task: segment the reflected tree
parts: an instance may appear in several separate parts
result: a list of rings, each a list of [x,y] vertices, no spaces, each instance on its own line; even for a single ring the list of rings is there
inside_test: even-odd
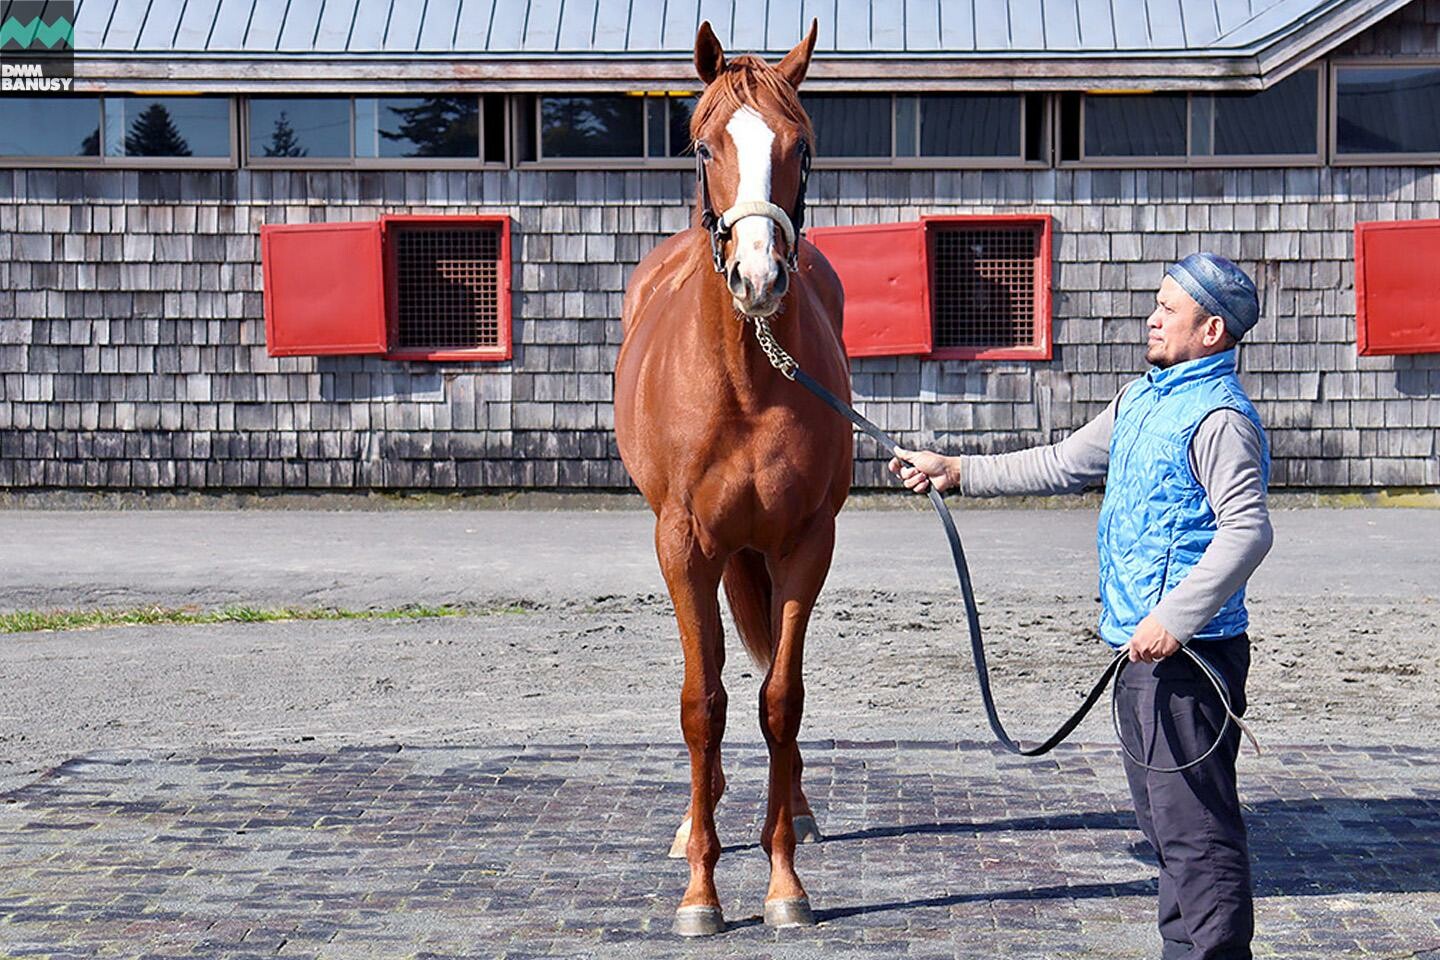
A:
[[[286,111],[281,111],[275,122],[270,139],[270,144],[264,147],[264,153],[266,157],[302,157],[308,155],[308,150],[301,145],[293,127],[290,123]]]
[[[379,129],[379,135],[386,140],[400,144],[411,143],[415,148],[405,155],[419,157],[477,157],[479,145],[479,107],[477,97],[427,97],[414,107],[386,107],[399,123],[396,129]]]
[[[638,156],[642,151],[642,131],[643,103],[640,98],[619,96],[564,97],[545,97],[542,101],[542,137],[544,154],[551,156]]]
[[[182,157],[191,156],[191,150],[187,142],[180,134],[167,108],[159,102],[150,105],[136,118],[125,138],[125,155],[135,157]]]

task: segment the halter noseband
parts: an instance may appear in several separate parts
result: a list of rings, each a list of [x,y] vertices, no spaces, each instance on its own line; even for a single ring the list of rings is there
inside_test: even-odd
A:
[[[696,171],[702,202],[701,224],[709,234],[715,271],[724,274],[724,258],[723,245],[731,236],[732,229],[739,220],[753,216],[763,216],[773,221],[781,229],[787,244],[786,269],[793,273],[798,269],[798,239],[804,223],[806,191],[811,164],[811,156],[808,142],[802,139],[799,144],[800,162],[800,182],[793,214],[788,214],[784,209],[769,201],[747,201],[738,203],[717,215],[712,207],[704,158],[697,150],[696,159]]]

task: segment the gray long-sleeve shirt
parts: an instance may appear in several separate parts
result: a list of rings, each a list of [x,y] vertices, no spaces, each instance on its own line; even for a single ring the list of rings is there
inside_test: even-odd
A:
[[[1260,437],[1253,424],[1237,410],[1221,409],[1208,416],[1197,429],[1190,448],[1190,466],[1204,490],[1217,521],[1217,533],[1200,560],[1174,589],[1163,596],[1153,612],[1162,625],[1183,644],[1212,619],[1223,603],[1247,581],[1271,547],[1273,539],[1261,469],[1262,450]],[[1120,395],[1100,415],[1059,443],[1006,454],[961,457],[960,491],[967,496],[1075,493],[1107,476],[1111,434]]]

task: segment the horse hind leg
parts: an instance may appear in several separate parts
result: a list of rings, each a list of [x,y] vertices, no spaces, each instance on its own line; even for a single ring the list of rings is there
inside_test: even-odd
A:
[[[760,669],[769,671],[774,654],[774,644],[772,626],[774,587],[765,557],[758,551],[746,549],[736,553],[727,562],[723,576],[725,593],[743,643],[755,663]],[[797,749],[795,758],[792,797],[793,821],[797,841],[801,843],[819,842],[821,835],[815,816],[801,785],[803,762]],[[671,856],[683,856],[683,835],[688,835],[688,819],[677,833]]]
[[[720,675],[725,658],[718,598],[721,563],[706,557],[696,541],[686,514],[663,512],[656,529],[657,556],[673,602],[684,654],[684,678],[681,696],[681,722],[690,757],[691,779],[691,827],[685,848],[691,876],[676,914],[675,931],[682,936],[702,936],[724,931],[724,921],[714,881],[714,870],[721,851],[714,819],[720,751],[724,731],[727,698]]]
[[[688,844],[693,822],[693,806],[688,804],[683,817],[676,831],[667,855],[670,859],[686,859]],[[717,806],[725,791],[727,783],[719,750],[717,748],[713,776],[713,796]]]
[[[792,801],[793,825],[797,843],[817,843],[823,839],[815,814],[802,788],[803,759],[797,745],[794,756],[794,769],[792,781]]]

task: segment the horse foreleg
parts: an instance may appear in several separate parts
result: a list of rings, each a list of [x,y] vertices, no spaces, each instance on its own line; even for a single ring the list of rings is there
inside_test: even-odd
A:
[[[804,638],[813,606],[828,571],[834,547],[834,521],[829,515],[817,517],[789,555],[775,561],[775,621],[777,641],[772,665],[761,690],[760,707],[761,723],[770,753],[769,803],[762,844],[770,859],[771,872],[765,907],[765,919],[768,924],[783,926],[814,923],[808,896],[793,866],[797,837],[795,825],[799,776],[801,763],[796,743],[803,713],[804,691],[802,671]]]
[[[685,937],[718,933],[725,928],[714,880],[714,868],[721,852],[713,813],[718,799],[717,780],[728,699],[721,679],[724,657],[718,590],[723,563],[706,557],[696,541],[687,515],[662,514],[656,530],[657,555],[674,605],[684,656],[684,677],[681,696],[681,725],[690,755],[691,776],[690,829],[685,851],[691,876],[676,916],[675,931]]]

